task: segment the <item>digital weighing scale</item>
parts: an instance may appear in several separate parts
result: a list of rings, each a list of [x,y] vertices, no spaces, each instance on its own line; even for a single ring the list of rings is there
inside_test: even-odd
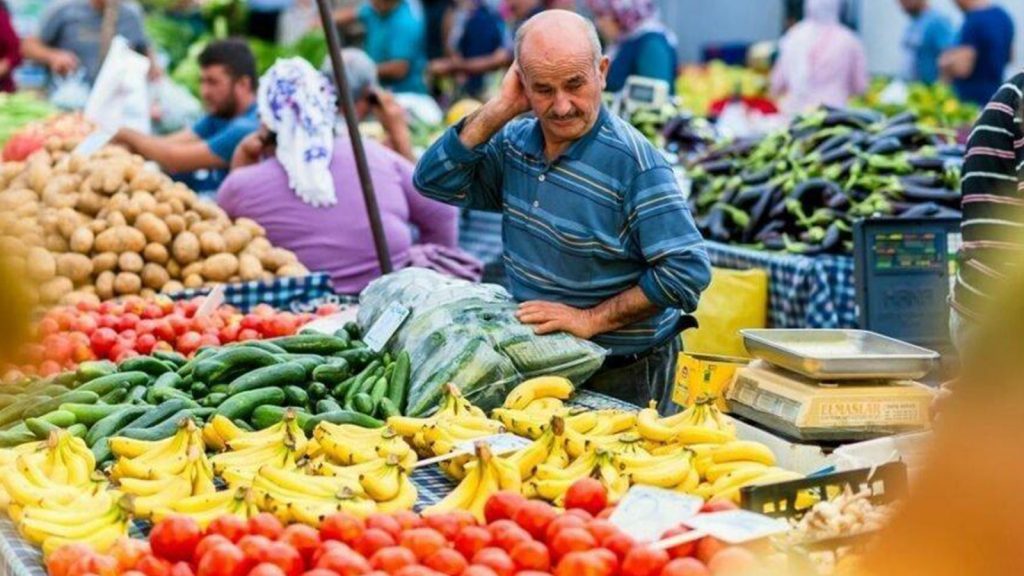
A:
[[[629,76],[626,81],[624,88],[614,98],[612,111],[621,117],[627,117],[637,111],[647,109],[660,109],[670,101],[670,87],[667,81],[637,76]]]

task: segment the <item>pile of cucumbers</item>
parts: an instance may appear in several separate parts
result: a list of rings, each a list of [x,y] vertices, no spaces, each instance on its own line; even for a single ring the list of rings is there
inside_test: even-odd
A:
[[[307,434],[320,422],[353,424],[365,427],[379,427],[387,417],[403,413],[410,373],[408,353],[393,357],[371,351],[360,339],[360,328],[352,322],[333,334],[306,333],[269,340],[241,342],[224,347],[201,348],[191,360],[173,352],[157,352],[149,356],[129,358],[116,365],[108,361],[82,362],[77,371],[5,388],[9,394],[0,395],[0,448],[46,438],[53,429],[63,428],[84,439],[101,463],[112,458],[106,440],[114,435],[154,441],[173,435],[183,417],[192,417],[200,424],[218,413],[246,429],[263,429],[280,421],[288,408],[294,409]]]

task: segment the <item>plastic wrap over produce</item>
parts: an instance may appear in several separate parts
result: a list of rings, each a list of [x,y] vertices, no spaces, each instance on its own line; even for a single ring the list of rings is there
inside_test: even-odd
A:
[[[435,410],[446,383],[452,382],[476,405],[488,410],[501,404],[509,391],[523,380],[542,375],[561,375],[580,386],[602,365],[606,351],[599,346],[563,333],[539,336],[515,318],[517,305],[505,288],[490,284],[476,284],[450,278],[426,269],[408,268],[373,281],[360,296],[359,324],[366,329],[395,301],[411,309],[410,315],[387,345],[392,351],[405,350],[409,352],[412,366],[407,413],[414,416],[425,415]]]

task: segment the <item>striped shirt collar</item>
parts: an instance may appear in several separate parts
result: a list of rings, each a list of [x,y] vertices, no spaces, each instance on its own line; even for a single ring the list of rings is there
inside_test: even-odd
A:
[[[574,160],[581,160],[589,146],[597,136],[603,127],[610,120],[610,114],[603,104],[600,109],[598,119],[589,131],[569,146],[556,161],[563,158]],[[544,149],[544,138],[539,119],[535,119],[533,124],[522,143],[524,154],[548,164]]]

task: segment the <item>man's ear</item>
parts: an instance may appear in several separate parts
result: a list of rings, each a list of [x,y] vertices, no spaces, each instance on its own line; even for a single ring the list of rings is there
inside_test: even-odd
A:
[[[607,80],[607,76],[610,65],[610,60],[607,56],[603,56],[600,61],[598,66],[601,78],[602,91],[606,88]]]

